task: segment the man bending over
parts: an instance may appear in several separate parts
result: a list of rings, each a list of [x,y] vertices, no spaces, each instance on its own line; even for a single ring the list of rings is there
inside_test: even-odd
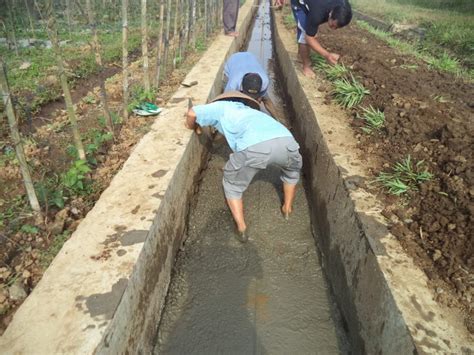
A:
[[[225,196],[237,228],[237,238],[242,242],[246,242],[249,237],[244,217],[244,210],[242,196],[257,172],[266,168],[270,165],[275,165],[281,168],[281,179],[283,183],[284,201],[281,211],[286,220],[291,215],[293,202],[302,164],[302,158],[299,152],[299,146],[288,129],[278,122],[263,112],[253,109],[247,105],[255,101],[238,92],[232,92],[220,96],[215,100],[223,100],[204,105],[194,106],[187,111],[185,126],[190,129],[195,129],[202,126],[212,126],[224,135],[233,152],[224,168],[223,183]]]
[[[267,91],[269,84],[269,77],[256,57],[251,52],[238,52],[229,57],[224,66],[224,74],[227,79],[227,81],[224,92],[233,91],[239,91],[247,95],[264,104],[270,115],[276,118],[277,113],[272,101],[268,96]]]
[[[334,30],[345,26],[349,24],[352,18],[352,12],[350,4],[347,0],[291,0],[291,4],[294,17],[297,24],[297,31],[298,53],[303,64],[303,72],[306,76],[313,77],[315,74],[311,68],[310,53],[310,49],[312,49],[321,55],[331,64],[335,64],[338,62],[340,55],[326,50],[319,42],[316,37],[317,32],[320,25],[327,22],[329,27]]]

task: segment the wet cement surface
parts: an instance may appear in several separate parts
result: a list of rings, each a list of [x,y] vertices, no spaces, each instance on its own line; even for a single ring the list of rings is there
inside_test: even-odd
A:
[[[211,159],[203,177],[195,203],[190,213],[187,241],[178,255],[163,316],[160,324],[155,353],[168,354],[281,354],[293,353],[302,354],[327,354],[346,353],[348,347],[322,271],[312,232],[308,203],[301,182],[298,188],[293,213],[289,221],[285,221],[280,214],[282,199],[282,186],[279,169],[271,167],[257,175],[244,195],[245,216],[250,233],[250,240],[243,245],[234,238],[235,227],[224,198],[222,186],[222,170],[231,152],[224,138],[222,138],[214,142]],[[261,58],[273,78],[271,63],[272,50],[268,43],[271,39],[268,5],[259,10],[248,49]],[[281,100],[274,94],[279,91],[271,87],[270,94],[277,105]]]

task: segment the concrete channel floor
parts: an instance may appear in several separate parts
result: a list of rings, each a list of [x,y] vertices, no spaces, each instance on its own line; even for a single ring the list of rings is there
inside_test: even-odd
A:
[[[222,137],[214,142],[208,168],[204,171],[198,194],[190,213],[187,241],[178,255],[157,338],[155,353],[166,354],[281,354],[285,353],[312,354],[326,354],[347,353],[348,346],[325,280],[312,233],[308,204],[303,187],[300,182],[294,206],[295,211],[288,222],[283,219],[280,213],[282,183],[279,178],[279,169],[272,167],[258,174],[244,195],[245,213],[250,232],[250,241],[243,245],[234,238],[234,224],[224,198],[221,184],[223,167],[231,151]],[[266,65],[272,55],[269,8],[265,2],[258,11],[248,50],[259,56],[275,79],[271,66]],[[281,103],[281,98],[275,96],[278,90],[271,89],[270,93],[276,103]]]

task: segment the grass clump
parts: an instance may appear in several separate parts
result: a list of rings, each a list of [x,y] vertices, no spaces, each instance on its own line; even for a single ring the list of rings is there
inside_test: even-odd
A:
[[[433,57],[430,57],[426,59],[427,62],[430,68],[432,68],[440,70],[457,74],[460,70],[460,62],[458,59],[450,57],[445,51],[441,56],[437,58]]]
[[[375,182],[379,183],[388,190],[388,193],[399,196],[411,190],[416,190],[419,184],[429,181],[434,177],[423,165],[425,164],[423,160],[416,162],[412,161],[411,156],[409,155],[400,162],[397,162],[392,168],[392,172],[381,172],[375,180]]]
[[[312,65],[315,69],[325,71],[326,69],[329,65],[324,57],[319,54],[315,53],[311,53],[310,56],[310,58]]]
[[[380,111],[380,110],[373,107],[374,106],[369,106],[369,108],[363,108],[363,114],[361,117],[366,123],[366,127],[361,128],[363,131],[370,134],[371,133],[376,130],[380,129],[384,125],[385,121],[385,117],[384,112]]]
[[[351,108],[359,104],[363,99],[366,95],[370,94],[370,91],[357,81],[351,73],[350,79],[346,78],[338,79],[334,81],[334,86],[333,95],[336,102],[345,108]]]
[[[325,73],[327,77],[330,81],[334,81],[340,79],[346,78],[349,76],[350,72],[348,68],[343,64],[336,64],[332,66],[326,66],[325,69]]]

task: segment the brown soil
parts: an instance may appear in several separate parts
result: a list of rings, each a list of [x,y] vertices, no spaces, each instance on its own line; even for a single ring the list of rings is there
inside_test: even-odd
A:
[[[93,191],[87,194],[73,196],[66,201],[63,209],[49,207],[42,218],[33,218],[24,196],[25,193],[19,169],[15,162],[4,157],[5,147],[12,146],[6,130],[0,137],[0,158],[3,162],[0,171],[0,214],[7,215],[11,209],[15,215],[4,219],[4,225],[0,225],[0,335],[6,329],[15,311],[40,280],[44,271],[63,243],[58,243],[58,236],[72,233],[96,201],[126,160],[134,146],[149,129],[154,120],[161,116],[141,117],[131,115],[126,122],[117,126],[115,132],[116,140],[102,145],[95,155],[97,161],[88,177]],[[31,126],[23,125],[21,129],[27,138],[25,146],[25,152],[33,174],[33,180],[37,182],[57,178],[69,168],[72,160],[66,153],[67,146],[71,144],[72,138],[67,124],[68,120],[63,106],[58,106],[58,102],[52,102],[44,107],[34,118]],[[75,102],[79,128],[83,136],[87,137],[93,129],[101,129],[97,118],[103,114],[98,98],[98,88],[91,85],[98,85],[98,79],[104,80],[113,68],[108,70],[75,89]],[[160,87],[156,101],[159,106],[163,106],[180,84],[189,70],[199,58],[199,53],[190,53],[181,67],[173,71]],[[111,110],[115,112],[121,112],[122,90],[122,78],[119,74],[107,80],[107,93]],[[141,83],[142,68],[135,62],[131,67],[130,86]],[[38,228],[36,234],[19,229],[25,224]],[[96,100],[82,100],[86,96]]]
[[[385,128],[378,134],[366,135],[360,128],[364,122],[357,118],[357,109],[351,112],[354,117],[353,126],[360,141],[360,149],[380,162],[374,176],[410,155],[416,161],[424,160],[430,172],[434,174],[433,180],[420,186],[419,190],[410,192],[408,198],[398,198],[380,193],[386,204],[383,215],[390,220],[392,233],[397,236],[405,249],[425,272],[433,286],[439,302],[452,306],[460,307],[466,315],[466,325],[470,331],[474,332],[472,301],[474,286],[473,274],[474,256],[473,252],[474,180],[473,138],[474,132],[474,86],[450,75],[429,69],[426,64],[414,58],[404,55],[355,25],[335,31],[322,27],[320,38],[323,45],[330,50],[342,55],[342,61],[371,93],[362,102],[361,107],[372,106],[384,111],[386,120]],[[417,65],[417,69],[405,69],[407,65]]]

